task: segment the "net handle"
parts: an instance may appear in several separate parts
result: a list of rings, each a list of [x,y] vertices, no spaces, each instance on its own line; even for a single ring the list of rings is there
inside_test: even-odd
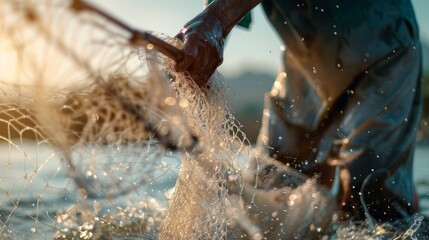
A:
[[[143,42],[153,44],[157,51],[158,51],[176,62],[178,62],[183,58],[184,54],[181,50],[159,38],[155,36],[149,32],[145,31],[140,31],[132,28],[126,24],[122,21],[83,0],[73,0],[70,7],[77,12],[85,11],[89,11],[95,13],[100,16],[113,23],[117,26],[130,33],[131,34],[130,43],[137,45],[139,45]]]

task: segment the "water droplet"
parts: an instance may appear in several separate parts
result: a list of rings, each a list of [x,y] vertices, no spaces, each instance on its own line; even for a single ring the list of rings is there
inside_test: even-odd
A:
[[[148,50],[152,50],[154,47],[154,45],[149,43],[149,44],[146,45],[146,49]]]
[[[169,106],[174,106],[176,103],[176,99],[172,97],[167,97],[165,100],[165,104],[167,104]]]
[[[279,212],[275,211],[274,212],[273,211],[271,215],[274,219],[278,214],[278,213]]]
[[[186,99],[181,99],[179,103],[179,106],[183,108],[187,108],[189,105],[189,101]]]

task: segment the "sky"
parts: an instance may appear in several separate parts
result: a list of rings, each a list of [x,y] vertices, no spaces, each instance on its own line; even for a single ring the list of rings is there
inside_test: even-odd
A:
[[[220,68],[220,72],[226,75],[232,75],[251,69],[265,71],[274,74],[280,69],[281,63],[281,42],[268,22],[260,6],[257,6],[252,12],[253,21],[250,30],[235,28],[228,37],[224,54],[224,62]],[[172,36],[176,35],[184,24],[200,12],[204,6],[204,0],[95,0],[90,1],[112,13],[126,22],[139,29],[159,32]],[[429,0],[412,0],[420,28],[422,40],[429,42],[429,5]]]

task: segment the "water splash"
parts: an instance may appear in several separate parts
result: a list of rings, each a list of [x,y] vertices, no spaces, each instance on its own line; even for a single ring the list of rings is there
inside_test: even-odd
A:
[[[423,216],[419,214],[415,214],[414,216],[407,219],[400,220],[393,223],[381,223],[373,226],[367,222],[359,223],[354,223],[344,224],[338,228],[335,235],[334,235],[333,239],[366,239],[370,240],[387,239],[395,240],[404,239],[429,239],[428,224],[428,220]]]

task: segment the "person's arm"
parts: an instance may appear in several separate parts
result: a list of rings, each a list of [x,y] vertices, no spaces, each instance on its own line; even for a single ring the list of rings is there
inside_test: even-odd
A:
[[[223,30],[222,34],[224,38],[228,35],[232,28],[252,9],[259,3],[262,1],[260,0],[216,0],[205,9],[208,14],[212,14],[217,17],[221,24]]]
[[[189,76],[199,85],[205,84],[213,74],[216,69],[223,61],[223,56],[224,40],[234,26],[253,8],[263,0],[216,0],[209,5],[206,9],[186,24],[176,37],[180,38],[184,43],[183,52],[185,53],[183,58],[176,64],[176,70],[180,72],[188,72]]]

